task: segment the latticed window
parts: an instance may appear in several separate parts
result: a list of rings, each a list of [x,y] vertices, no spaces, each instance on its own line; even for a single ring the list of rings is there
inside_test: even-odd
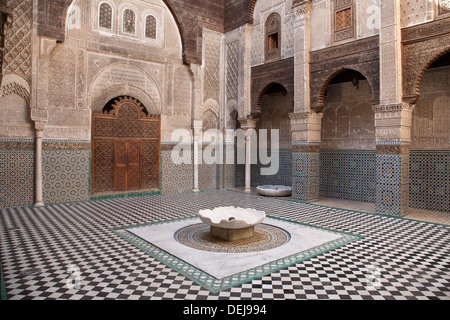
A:
[[[352,26],[352,9],[350,8],[349,8],[336,12],[336,31],[342,30],[343,29],[348,28]]]
[[[354,15],[353,0],[335,0],[335,4],[334,9],[335,12],[334,17],[334,40],[339,41],[352,38],[354,37]]]
[[[112,29],[112,22],[113,14],[112,7],[107,3],[103,3],[100,5],[99,14],[99,27],[107,29]]]
[[[446,14],[450,13],[450,0],[439,0],[438,6],[439,4],[439,9],[438,13],[441,14]]]
[[[136,26],[135,13],[134,11],[130,9],[126,9],[123,14],[123,31],[127,33],[134,34],[135,34],[136,30]]]
[[[151,15],[150,15],[146,17],[146,24],[145,37],[153,39],[156,39],[157,37],[157,22],[155,17]]]

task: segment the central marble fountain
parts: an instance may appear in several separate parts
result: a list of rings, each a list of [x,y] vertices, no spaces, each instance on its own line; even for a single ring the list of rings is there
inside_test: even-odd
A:
[[[226,207],[219,207],[212,210],[208,209],[199,211],[198,215],[202,222],[210,226],[211,228],[211,235],[227,241],[235,241],[247,239],[254,237],[255,233],[255,227],[263,222],[266,217],[265,211],[260,211],[248,208],[238,208],[231,206]]]

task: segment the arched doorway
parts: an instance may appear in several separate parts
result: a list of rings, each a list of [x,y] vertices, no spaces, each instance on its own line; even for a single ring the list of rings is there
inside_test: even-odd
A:
[[[355,70],[346,69],[336,75],[329,81],[325,91],[324,98],[322,137],[320,156],[320,198],[333,198],[374,203],[376,191],[376,146],[374,113],[372,107],[372,89],[365,76]]]
[[[161,133],[160,118],[149,115],[147,110],[141,102],[131,97],[123,96],[112,100],[107,103],[100,114],[93,114],[92,133],[92,171],[91,194],[96,195],[142,191],[160,191],[160,137]]]
[[[414,109],[412,125],[412,137],[410,161],[410,208],[446,212],[450,212],[450,135],[450,50],[431,63],[421,78],[419,89],[420,97]]]
[[[293,104],[286,88],[282,85],[278,83],[271,83],[261,92],[258,103],[259,118],[256,125],[256,130],[258,137],[258,163],[252,166],[252,187],[268,184],[273,185],[281,185],[292,186],[292,160],[291,127],[289,114],[293,112]],[[263,175],[261,169],[273,166],[273,163],[265,164],[261,163],[261,155],[260,151],[261,143],[261,130],[267,130],[267,156],[271,158],[278,157],[278,161],[279,167],[277,173],[270,175]],[[279,137],[278,154],[274,153],[276,149],[271,145],[272,137],[271,130],[278,130]]]

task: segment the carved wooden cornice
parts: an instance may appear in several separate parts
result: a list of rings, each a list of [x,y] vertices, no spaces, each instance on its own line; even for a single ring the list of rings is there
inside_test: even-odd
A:
[[[336,59],[356,54],[364,53],[371,50],[378,51],[379,49],[379,35],[367,38],[340,45],[327,48],[316,51],[311,52],[311,64],[318,63],[324,61]]]
[[[402,29],[402,40],[403,44],[407,45],[408,43],[420,41],[424,41],[432,37],[444,35],[450,33],[450,17],[438,20],[427,23],[409,27]]]

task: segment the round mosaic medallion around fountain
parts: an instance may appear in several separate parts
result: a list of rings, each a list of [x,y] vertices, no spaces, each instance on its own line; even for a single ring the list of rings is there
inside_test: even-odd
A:
[[[290,238],[290,234],[286,231],[280,228],[271,225],[261,224],[255,227],[255,233],[254,237],[247,239],[229,242],[211,235],[209,226],[205,224],[195,224],[183,228],[177,231],[174,236],[177,241],[182,244],[195,249],[212,252],[223,253],[243,253],[264,251],[277,248],[289,242]]]

